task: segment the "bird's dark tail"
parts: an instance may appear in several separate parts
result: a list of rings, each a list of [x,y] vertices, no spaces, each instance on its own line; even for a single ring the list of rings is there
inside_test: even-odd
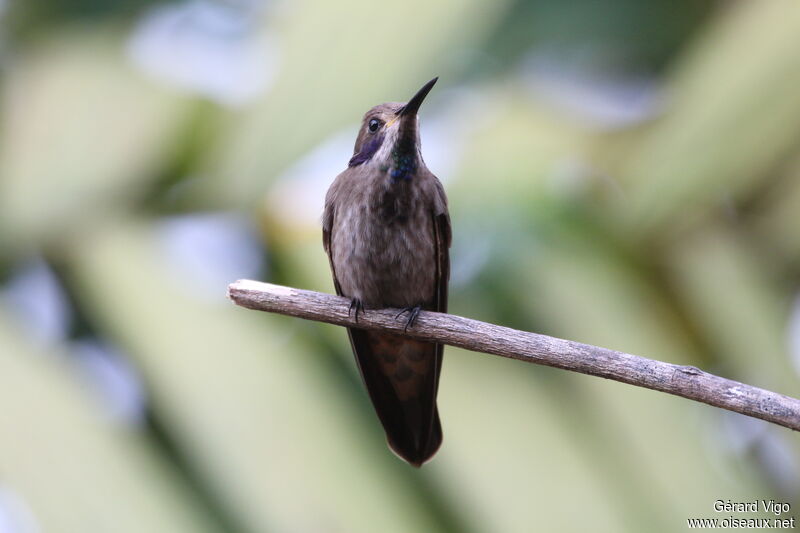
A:
[[[413,466],[419,467],[434,455],[442,442],[442,432],[436,402],[436,397],[442,358],[442,346],[397,335],[349,328],[351,343],[365,384],[377,414],[385,430],[389,445],[394,452]]]

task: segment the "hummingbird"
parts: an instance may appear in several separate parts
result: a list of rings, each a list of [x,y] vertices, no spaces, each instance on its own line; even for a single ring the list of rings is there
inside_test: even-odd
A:
[[[405,330],[412,327],[421,309],[446,312],[451,230],[446,196],[442,185],[426,166],[421,153],[418,110],[439,77],[429,80],[407,103],[383,103],[372,108],[364,115],[348,167],[335,178],[326,195],[323,219],[323,246],[328,255],[336,293],[350,299],[348,314],[355,312],[355,320],[367,310],[390,307],[402,309],[396,318],[406,314]],[[366,389],[385,432],[390,449],[411,465],[419,467],[433,456],[441,445],[442,431],[436,401],[444,345],[416,340],[400,335],[348,327],[349,339]]]

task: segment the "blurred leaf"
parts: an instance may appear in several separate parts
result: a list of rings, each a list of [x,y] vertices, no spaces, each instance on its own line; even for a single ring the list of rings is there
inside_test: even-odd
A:
[[[10,68],[3,82],[3,112],[0,124],[0,225],[10,233],[7,246],[30,246],[45,239],[55,239],[67,232],[95,223],[110,212],[128,205],[142,193],[152,175],[168,154],[167,150],[186,109],[181,100],[157,89],[139,76],[125,60],[121,40],[110,33],[73,31],[56,33],[30,51]]]
[[[800,238],[798,238],[798,228],[800,228],[800,157],[795,157],[777,185],[771,189],[767,195],[755,209],[752,222],[759,237],[758,241],[775,247],[783,257],[772,257],[776,261],[787,259],[796,265],[800,265]]]
[[[0,412],[0,468],[3,485],[17,492],[29,506],[42,531],[62,532],[79,531],[110,531],[121,532],[160,531],[217,532],[206,512],[197,501],[192,501],[168,464],[149,447],[136,430],[114,424],[94,398],[80,382],[61,350],[33,346],[19,335],[19,325],[13,323],[6,310],[0,309]]]
[[[538,529],[564,531],[622,531],[637,523],[619,503],[606,478],[588,462],[582,446],[564,419],[569,416],[560,406],[561,401],[541,380],[542,369],[490,356],[446,348],[439,399],[445,440],[436,460],[426,467],[437,477],[436,485],[451,498],[460,502],[459,509],[480,532],[530,532],[534,523]],[[581,501],[582,513],[572,512],[575,501]]]
[[[612,71],[651,71],[661,68],[704,19],[714,2],[707,0],[659,0],[644,2],[633,0],[609,0],[602,2],[565,3],[548,0],[517,0],[496,29],[488,46],[493,53],[491,57],[507,68],[513,68],[523,55],[543,49],[558,55],[559,59],[577,61],[588,67]]]
[[[758,386],[793,396],[800,395],[800,382],[791,365],[788,349],[786,329],[791,301],[788,288],[769,275],[769,269],[753,250],[731,230],[720,224],[715,227],[709,224],[702,230],[676,243],[670,254],[672,276],[678,297],[683,301],[691,315],[692,322],[698,326],[720,357],[719,364],[733,372],[732,378],[747,378]]]
[[[522,280],[530,284],[520,296],[520,303],[549,330],[558,335],[584,342],[679,364],[692,364],[697,362],[696,350],[690,337],[682,331],[681,322],[656,288],[622,258],[601,246],[593,245],[585,235],[564,233],[550,236],[546,244],[531,254],[521,253],[519,268]]]
[[[722,476],[709,464],[707,454],[721,454],[724,448],[721,438],[707,422],[721,415],[721,411],[660,393],[567,373],[551,390],[561,397],[562,410],[575,413],[579,421],[574,433],[585,445],[584,452],[590,460],[602,457],[609,490],[619,491],[619,500],[631,503],[636,509],[648,509],[638,527],[657,528],[672,532],[678,527],[675,516],[685,517],[687,512],[704,513],[719,494],[747,496],[742,488],[758,482],[751,472]],[[664,293],[615,254],[580,235],[564,233],[550,236],[546,244],[518,263],[520,278],[528,281],[519,288],[520,304],[546,326],[542,332],[678,364],[691,364],[697,360],[697,350],[674,310],[663,298]],[[729,468],[739,458],[724,456]],[[712,434],[712,448],[708,449],[708,434]]]
[[[800,78],[800,4],[791,0],[777,0],[772,2],[745,2],[730,4],[677,69],[673,78],[666,113],[641,139],[622,166],[621,176],[630,189],[630,195],[618,202],[628,230],[638,235],[657,230],[672,230],[695,220],[703,208],[731,196],[737,198],[751,191],[778,160],[793,148],[800,133],[800,101],[795,94]]]
[[[459,216],[459,212],[471,213],[472,217],[489,213],[520,226],[525,226],[528,219],[542,213],[546,216],[562,202],[570,202],[583,192],[591,170],[588,166],[587,142],[590,135],[574,121],[566,120],[535,101],[520,86],[490,87],[484,88],[486,109],[483,114],[475,114],[483,119],[471,138],[466,141],[468,145],[455,177],[448,185],[452,215]]]

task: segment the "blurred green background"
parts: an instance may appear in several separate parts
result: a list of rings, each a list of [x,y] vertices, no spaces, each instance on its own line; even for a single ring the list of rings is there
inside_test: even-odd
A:
[[[379,532],[684,531],[689,517],[715,517],[713,501],[772,499],[800,505],[800,440],[788,430],[674,397],[603,380],[447,348],[439,401],[446,441],[434,461],[417,471],[389,453],[340,328],[238,309],[224,299],[227,282],[250,277],[332,293],[319,220],[326,188],[347,163],[362,113],[379,102],[403,100],[434,75],[442,77],[421,111],[423,150],[429,167],[445,182],[454,226],[450,312],[683,364],[794,396],[800,396],[800,3],[790,0],[751,2],[679,0],[365,2],[225,0],[0,0],[0,532]]]

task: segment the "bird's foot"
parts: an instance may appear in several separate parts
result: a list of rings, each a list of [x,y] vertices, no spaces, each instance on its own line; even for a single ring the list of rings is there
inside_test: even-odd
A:
[[[364,307],[361,299],[357,298],[352,298],[348,310],[348,318],[354,310],[355,314],[355,322],[358,323],[358,318],[359,312],[364,312]]]
[[[409,315],[404,328],[406,332],[408,328],[413,326],[421,310],[421,304],[416,306],[403,308],[396,316],[395,319],[399,318],[401,316],[405,313],[408,313]]]

